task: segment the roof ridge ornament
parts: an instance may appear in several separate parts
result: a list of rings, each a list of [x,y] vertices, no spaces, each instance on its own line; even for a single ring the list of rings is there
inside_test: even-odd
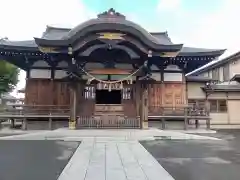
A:
[[[108,9],[110,10],[104,12],[100,14],[98,14],[98,18],[115,18],[126,19],[126,17],[122,14],[118,12],[117,12],[112,8]]]

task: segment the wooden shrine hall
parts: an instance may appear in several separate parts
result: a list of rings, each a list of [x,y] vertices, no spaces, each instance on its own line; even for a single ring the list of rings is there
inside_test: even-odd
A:
[[[49,117],[51,123],[58,122],[55,127],[68,126],[68,121],[72,128],[142,128],[147,127],[148,118],[160,116],[182,114],[177,109],[187,107],[188,103],[187,96],[187,79],[184,74],[206,64],[223,54],[224,50],[217,50],[186,47],[181,44],[174,44],[166,32],[149,32],[140,26],[126,19],[126,17],[112,9],[98,15],[95,19],[91,19],[71,29],[46,26],[47,27],[41,38],[34,38],[34,40],[20,41],[0,40],[0,57],[26,71],[25,101],[22,109],[21,116],[30,127],[34,125],[45,126],[43,122],[48,122]]]

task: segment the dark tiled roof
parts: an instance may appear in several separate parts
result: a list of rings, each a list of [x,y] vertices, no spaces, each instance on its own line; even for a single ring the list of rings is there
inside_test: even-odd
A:
[[[238,58],[240,58],[240,51],[238,52],[233,54],[225,58],[218,60],[214,62],[211,62],[207,64],[206,65],[199,68],[188,74],[191,75],[198,75],[204,72],[206,72],[212,69],[220,67],[226,64],[227,63],[231,62],[237,59]]]
[[[208,82],[212,80],[211,78],[202,76],[186,76],[186,81],[191,82]]]
[[[64,28],[58,27],[47,26],[46,30],[41,38],[45,39],[54,40],[60,39],[64,39],[67,34],[73,29],[68,28]],[[150,33],[154,38],[154,40],[161,44],[168,45],[173,45],[172,41],[171,40],[168,36],[167,32],[153,32],[155,33]]]
[[[55,27],[47,26],[46,30],[43,34],[41,38],[46,39],[53,40],[62,39],[65,35],[66,37],[67,33],[72,29],[65,28]]]
[[[235,81],[240,82],[240,74],[236,74],[232,77],[231,81]]]
[[[27,47],[37,47],[37,46],[34,40],[18,41],[1,40],[0,40],[0,46],[12,46]]]
[[[80,24],[74,28],[67,28],[55,27],[47,26],[46,30],[43,34],[41,38],[35,38],[35,42],[33,41],[14,41],[2,40],[0,43],[0,47],[9,48],[21,47],[24,48],[35,48],[39,45],[49,45],[47,46],[56,45],[69,45],[81,36],[85,36],[89,31],[98,31],[109,30],[111,25],[113,29],[124,31],[135,34],[150,47],[154,49],[159,49],[168,51],[172,52],[176,52],[180,51],[179,56],[207,56],[216,57],[221,55],[225,50],[207,49],[185,47],[181,44],[174,44],[171,40],[166,32],[158,32],[150,33],[139,25],[133,22],[126,19],[125,16],[117,12],[113,9],[109,9],[109,10],[101,14],[99,14],[97,18],[91,19],[85,22]],[[5,47],[9,45],[11,47]]]
[[[225,50],[213,49],[198,48],[188,47],[183,47],[179,55],[182,56],[191,56],[191,55],[196,53],[204,55],[207,54],[215,52],[215,53],[219,53],[220,55],[224,53]]]
[[[167,32],[155,32],[151,33],[150,31],[150,34],[156,38],[159,42],[159,43],[167,45],[170,45],[174,44],[169,37]]]
[[[217,56],[221,55],[224,51],[225,50],[209,49],[198,48],[188,47],[183,47],[180,52],[179,55],[180,56],[207,56],[212,54],[213,55]],[[69,28],[65,28],[48,26],[47,27],[41,38],[50,40],[54,40],[61,39],[68,34],[71,29]],[[37,45],[34,40],[20,41],[14,41],[4,40],[0,40],[0,47],[1,45],[5,46],[24,47],[37,47]],[[168,45],[174,45],[173,43],[166,32],[153,32],[155,33],[150,33],[155,39],[159,44]]]

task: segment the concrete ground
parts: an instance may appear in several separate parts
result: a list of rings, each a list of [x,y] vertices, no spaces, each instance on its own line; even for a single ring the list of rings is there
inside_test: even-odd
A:
[[[240,131],[227,130],[227,131],[221,130],[214,134],[208,134],[211,136],[224,139],[220,141],[206,140],[177,140],[167,141],[161,140],[145,141],[141,141],[141,143],[176,180],[227,180],[225,179],[234,180],[240,180]]]
[[[25,133],[19,135],[0,137],[0,180],[28,180],[33,179],[70,180],[130,180],[159,180],[160,178],[166,180],[221,180],[225,179],[240,180],[239,168],[240,170],[240,132],[225,132],[215,133],[215,131],[192,131],[190,135],[185,131],[164,131],[154,128],[146,130],[76,130],[60,129],[52,131],[40,131]]]
[[[1,132],[0,137],[9,136],[18,135],[20,135],[15,133],[11,134],[8,134],[2,133]]]
[[[0,137],[0,140],[56,140],[75,141],[80,141],[88,139],[95,140],[120,140],[124,141],[129,140],[143,140],[166,139],[207,139],[218,140],[218,138],[203,135],[205,133],[212,133],[212,131],[204,131],[202,136],[195,131],[193,132],[197,134],[187,134],[188,131],[172,131],[168,130],[164,131],[156,128],[151,128],[146,130],[134,129],[110,129],[106,130],[102,129],[94,130],[87,129],[83,130],[70,130],[66,128],[56,130],[52,131],[38,131],[26,134],[18,135],[19,136]]]
[[[0,180],[52,180],[57,179],[79,144],[78,142],[72,142],[50,141],[23,141],[0,141]]]

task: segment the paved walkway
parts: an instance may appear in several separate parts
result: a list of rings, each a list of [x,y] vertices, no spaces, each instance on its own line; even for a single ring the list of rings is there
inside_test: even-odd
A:
[[[114,141],[90,141],[84,140],[80,145],[71,159],[63,171],[58,179],[59,180],[114,180],[157,180],[161,179],[168,180],[174,180],[170,174],[161,166],[141,144],[136,141],[128,141],[124,142]]]
[[[143,130],[122,129],[110,130],[90,130],[92,129],[86,130],[78,130],[60,129],[52,131],[39,131],[21,135],[4,137],[0,137],[0,140],[6,139],[7,140],[62,140],[71,141],[94,140],[99,140],[99,139],[103,141],[116,140],[126,141],[141,140],[167,139],[173,139],[177,140],[188,139],[199,139],[218,140],[217,138],[205,136],[204,135],[187,134],[186,132],[182,131],[183,132],[161,130],[153,128],[149,128],[151,129]]]
[[[0,140],[53,140],[76,141],[81,141],[81,143],[57,180],[126,180],[157,180],[161,179],[166,180],[174,180],[173,178],[157,161],[137,140],[170,139],[189,139],[220,140],[212,137],[183,133],[185,132],[167,131],[157,129],[151,128],[147,130],[78,130],[60,129],[52,131],[39,131],[26,134],[4,137],[0,137]]]

